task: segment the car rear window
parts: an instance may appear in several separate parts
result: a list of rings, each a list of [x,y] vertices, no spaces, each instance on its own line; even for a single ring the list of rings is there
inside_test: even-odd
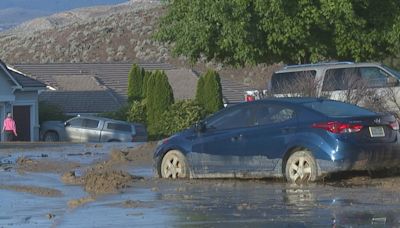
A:
[[[328,101],[324,100],[326,101],[320,101],[305,103],[303,105],[323,114],[327,116],[335,117],[344,116],[367,116],[376,115],[376,113],[366,109],[350,104],[337,101]]]
[[[126,124],[114,123],[108,123],[107,125],[107,129],[121,131],[128,132],[132,132],[132,128],[131,125]]]

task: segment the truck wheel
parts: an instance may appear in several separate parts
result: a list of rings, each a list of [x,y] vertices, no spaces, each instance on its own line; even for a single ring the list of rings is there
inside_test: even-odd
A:
[[[317,166],[315,161],[313,157],[310,152],[305,150],[301,150],[294,153],[290,156],[286,163],[285,172],[285,176],[288,182],[297,183],[297,184],[316,181],[317,177]]]
[[[59,141],[59,137],[57,133],[55,132],[46,132],[44,136],[44,141],[49,142],[54,142]]]

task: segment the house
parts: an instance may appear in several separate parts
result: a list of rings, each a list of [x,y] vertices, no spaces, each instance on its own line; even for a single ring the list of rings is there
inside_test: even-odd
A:
[[[132,63],[58,63],[54,64],[14,64],[13,67],[35,79],[42,81],[51,89],[40,94],[39,100],[58,105],[63,108],[64,112],[68,114],[91,114],[105,112],[114,111],[126,103],[127,97],[128,74],[132,66]],[[162,70],[166,73],[174,93],[175,100],[194,99],[197,85],[198,74],[191,69],[181,68],[177,68],[169,64],[159,63],[144,63],[138,65],[148,71]],[[224,102],[227,104],[241,102],[244,100],[245,91],[250,89],[236,82],[225,78],[221,78],[222,89]]]
[[[3,62],[0,59],[0,119],[3,120],[8,112],[11,112],[16,122],[18,136],[16,138],[17,141],[37,141],[39,137],[38,96],[39,92],[46,89],[46,85],[23,74],[16,70],[9,67]],[[1,140],[4,141],[4,134],[1,134]],[[0,121],[0,126],[2,130],[3,121]]]

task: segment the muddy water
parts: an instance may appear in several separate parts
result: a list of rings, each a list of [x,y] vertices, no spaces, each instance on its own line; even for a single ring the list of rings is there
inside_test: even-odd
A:
[[[60,173],[48,171],[44,172],[20,172],[13,168],[17,158],[23,155],[35,160],[56,159],[67,162],[75,162],[84,165],[104,158],[110,152],[110,145],[93,147],[85,145],[73,145],[52,148],[5,151],[0,149],[0,157],[3,163],[0,167],[11,167],[0,172],[0,227],[160,227],[269,227],[273,226],[306,227],[315,226],[326,227],[383,226],[400,227],[400,195],[398,189],[382,188],[374,184],[353,185],[344,185],[335,182],[321,183],[305,186],[295,186],[274,180],[252,181],[228,180],[202,180],[168,181],[155,178],[150,164],[135,165],[126,169],[130,174],[143,176],[145,178],[133,182],[131,187],[123,190],[122,193],[99,195],[76,207],[67,206],[71,200],[93,198],[80,185],[65,185],[60,178]],[[16,191],[11,188],[1,188],[1,185],[37,187],[61,191],[61,195],[36,194],[32,191]]]

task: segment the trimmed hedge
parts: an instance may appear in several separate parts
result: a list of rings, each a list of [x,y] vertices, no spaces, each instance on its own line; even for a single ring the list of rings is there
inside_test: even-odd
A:
[[[146,97],[147,103],[146,107],[147,109],[147,117],[148,129],[149,135],[157,136],[161,130],[160,128],[160,124],[163,118],[164,111],[168,109],[170,105],[172,105],[174,101],[173,92],[171,87],[168,81],[168,79],[165,73],[160,71],[156,71],[148,78],[147,87]]]
[[[207,114],[212,114],[223,108],[222,91],[221,83],[219,74],[215,71],[209,69],[204,76],[201,76],[197,84],[196,97],[197,102],[206,110]]]
[[[133,64],[133,65],[128,75],[128,102],[136,101],[140,101],[143,97],[142,96],[142,92],[144,77],[145,73],[144,69],[141,69],[137,64]]]

